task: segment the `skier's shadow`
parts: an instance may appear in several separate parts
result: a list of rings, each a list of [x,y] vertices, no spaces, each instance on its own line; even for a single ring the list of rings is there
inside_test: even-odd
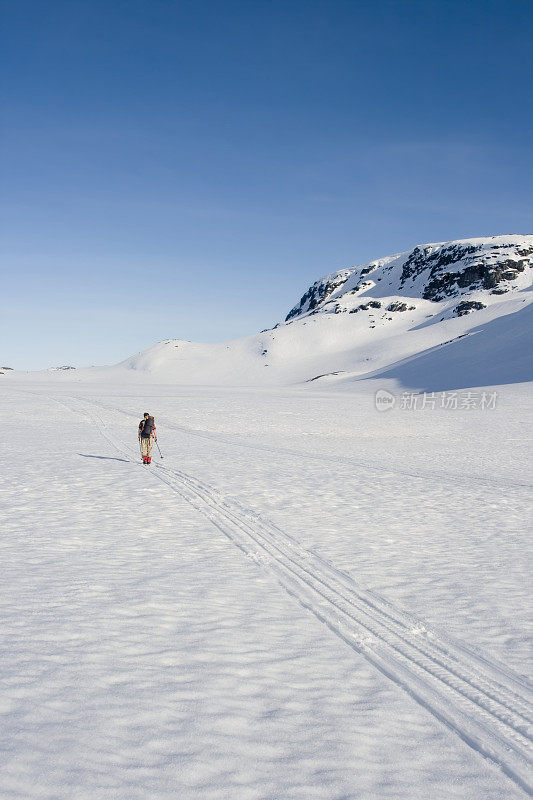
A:
[[[128,459],[112,457],[108,457],[96,455],[78,453],[78,455],[86,458],[90,458],[106,460],[113,460],[121,462],[130,463]]]

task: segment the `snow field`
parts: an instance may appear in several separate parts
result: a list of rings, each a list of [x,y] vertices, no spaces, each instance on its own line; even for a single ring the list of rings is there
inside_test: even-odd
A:
[[[171,476],[185,471],[196,486],[217,486],[208,499],[223,510],[253,509],[254,522],[274,521],[305,550],[311,548],[396,604],[400,599],[413,611],[501,660],[518,673],[525,671],[523,557],[527,472],[511,465],[505,414],[475,419],[479,445],[489,424],[495,428],[484,453],[500,448],[498,463],[469,463],[457,443],[462,423],[456,416],[446,444],[439,440],[443,423],[412,420],[412,433],[389,448],[390,433],[406,425],[404,417],[388,423],[368,406],[370,395],[332,400],[320,395],[219,392],[180,393],[165,387],[126,393],[119,388],[59,392],[56,384],[42,395],[16,392],[15,445],[18,455],[3,481],[5,503],[15,510],[4,529],[5,632],[8,638],[3,665],[6,769],[2,770],[5,797],[116,797],[311,798],[521,797],[524,793],[492,764],[475,753],[285,592],[266,565],[238,547],[198,509],[198,495],[187,500],[186,481]],[[165,462],[160,481],[135,461],[136,417],[146,407],[156,414]],[[473,501],[486,502],[470,511],[469,530],[476,531],[474,545],[460,518]],[[425,523],[412,550],[414,505]],[[504,555],[493,567],[487,587],[487,567],[500,550]],[[356,435],[364,420],[367,431],[364,443]]]

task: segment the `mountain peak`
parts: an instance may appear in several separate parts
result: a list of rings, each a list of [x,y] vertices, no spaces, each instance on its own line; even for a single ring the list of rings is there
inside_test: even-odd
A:
[[[533,235],[506,235],[418,245],[409,251],[375,260],[361,266],[346,268],[330,274],[312,284],[284,320],[288,322],[309,314],[355,312],[361,307],[359,298],[407,297],[413,302],[424,300],[436,303],[475,294],[474,301],[482,308],[494,302],[501,295],[524,288],[531,283],[530,269],[533,265]]]

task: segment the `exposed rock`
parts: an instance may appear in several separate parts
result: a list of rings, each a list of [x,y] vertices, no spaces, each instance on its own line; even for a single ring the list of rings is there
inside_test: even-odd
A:
[[[309,383],[318,380],[322,378],[339,375],[344,373],[346,371],[342,370],[338,370],[340,371],[335,371],[321,374],[307,380],[306,383]]]
[[[454,313],[458,316],[462,316],[470,313],[475,310],[480,310],[486,307],[484,304],[478,301],[463,301],[454,308]]]
[[[404,264],[401,276],[401,284],[408,280],[416,277],[430,266],[432,273],[436,273],[446,266],[461,260],[466,256],[474,253],[482,248],[472,245],[464,245],[454,244],[449,246],[439,248],[433,252],[430,246],[414,248]]]
[[[467,266],[462,272],[446,272],[438,276],[433,277],[428,283],[422,293],[424,299],[436,301],[440,300],[447,296],[452,296],[457,293],[455,287],[472,289],[476,288],[485,289],[493,289],[497,287],[503,276],[504,271],[500,265],[490,266],[483,263]]]
[[[360,293],[363,289],[372,285],[370,281],[366,281],[358,283],[352,291],[353,295],[354,294]]]
[[[312,285],[302,297],[300,301],[289,313],[284,320],[287,321],[296,316],[304,311],[313,311],[319,304],[324,302],[336,289],[344,283],[349,275],[349,271],[345,270],[339,276],[334,279],[319,281]]]
[[[383,306],[379,301],[373,300],[365,304],[362,304],[352,309],[351,309],[349,313],[356,313],[360,311],[366,311],[372,308],[380,308]]]
[[[287,322],[303,314],[356,312],[381,307],[378,300],[370,297],[374,286],[379,296],[386,294],[406,297],[404,302],[396,301],[388,306],[388,311],[416,311],[413,301],[419,297],[432,302],[439,302],[454,297],[467,299],[471,292],[484,292],[498,295],[525,287],[524,270],[533,267],[533,236],[512,235],[416,246],[413,250],[374,261],[362,266],[341,270],[315,282],[286,317]],[[347,296],[361,297],[365,304],[356,308],[345,308]],[[379,283],[384,278],[388,290],[378,289]],[[372,280],[363,279],[372,272]]]

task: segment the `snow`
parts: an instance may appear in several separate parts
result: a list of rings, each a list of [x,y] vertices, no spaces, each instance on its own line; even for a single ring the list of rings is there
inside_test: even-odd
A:
[[[522,308],[512,314],[491,319],[486,315],[487,322],[474,327],[465,333],[457,335],[455,329],[451,333],[452,339],[383,369],[365,375],[364,378],[394,378],[403,385],[427,391],[443,391],[487,384],[510,384],[530,381],[533,373],[533,362],[530,343],[533,338],[533,306],[525,303]]]
[[[309,291],[332,284],[314,309],[309,311],[309,299],[295,308],[299,311],[290,320],[266,331],[229,342],[199,343],[173,339],[160,342],[114,366],[79,369],[58,368],[53,373],[64,382],[104,383],[111,382],[134,385],[148,378],[158,383],[174,383],[181,386],[289,386],[319,380],[336,384],[379,375],[410,376],[410,387],[422,389],[436,380],[442,358],[450,365],[442,389],[460,379],[460,386],[533,380],[533,364],[530,356],[531,318],[527,308],[533,301],[533,236],[502,236],[425,245],[403,254],[382,258],[362,267],[341,270],[318,281]],[[445,285],[440,299],[427,299],[427,286],[442,274],[461,275],[478,267],[499,272],[494,287],[485,289],[482,278],[469,278],[466,285]],[[460,302],[481,304],[482,308],[458,317],[457,308]],[[431,357],[431,351],[445,346],[446,356]],[[476,370],[470,375],[469,359],[471,351],[476,359]],[[45,382],[51,374],[45,369],[40,376]],[[31,372],[26,377],[33,382],[38,376]],[[414,362],[407,372],[403,367],[407,361]],[[461,339],[472,336],[468,344]]]
[[[451,245],[478,247],[486,264],[525,258],[528,263],[503,283],[503,295],[475,284],[454,288],[440,301],[424,299],[430,267],[402,279],[409,252],[334,273],[313,285],[326,293],[312,310],[307,299],[288,322],[233,342],[204,344],[167,339],[115,366],[85,369],[57,368],[36,373],[6,372],[0,376],[0,395],[9,423],[0,499],[2,517],[0,797],[5,800],[196,800],[519,800],[531,791],[530,609],[532,448],[530,439],[533,378],[531,347],[533,237],[507,236],[421,246],[425,256],[448,254]],[[151,468],[140,464],[136,425],[145,410],[155,415],[164,459],[154,450]],[[457,317],[458,299],[480,302],[486,307]],[[470,267],[468,254],[450,266],[452,272]],[[388,309],[401,301],[408,310]]]
[[[179,800],[369,799],[512,800],[526,796],[528,687],[531,453],[529,437],[531,382],[484,387],[498,396],[495,408],[404,410],[398,398],[408,385],[397,376],[296,387],[199,387],[157,383],[142,371],[110,369],[97,374],[79,371],[3,376],[0,392],[10,418],[10,450],[2,475],[2,527],[1,796],[6,799]],[[155,414],[164,459],[143,468],[137,453],[136,426],[145,409]],[[378,387],[394,392],[399,401],[382,414],[373,405]],[[520,312],[494,318],[496,325],[513,319],[522,331]],[[446,323],[462,327],[463,317]]]
[[[418,245],[412,250],[378,259],[363,265],[331,273],[315,283],[314,287],[330,283],[335,284],[335,288],[317,307],[324,311],[324,306],[340,299],[345,300],[357,287],[362,286],[357,292],[357,298],[370,292],[372,297],[382,298],[394,292],[402,297],[416,298],[421,296],[427,281],[431,263],[427,257],[435,257],[444,251],[454,248],[462,251],[475,248],[475,251],[449,263],[450,272],[460,272],[471,263],[485,263],[489,265],[510,260],[515,262],[524,259],[531,264],[531,259],[527,259],[527,253],[533,245],[533,235],[508,235],[483,238],[476,238]],[[419,273],[409,279],[402,278],[403,269],[410,256],[422,257],[423,264]],[[515,278],[506,283],[506,287],[522,289],[531,286],[531,277],[527,268]],[[295,306],[291,313],[298,310],[298,317],[309,312],[309,304],[304,302],[303,306]],[[489,291],[485,290],[479,294],[488,302],[494,301]]]
[[[419,300],[417,312],[384,312],[373,310],[351,314],[320,314],[295,321],[266,332],[230,342],[209,344],[172,340],[161,342],[115,366],[53,372],[56,379],[70,385],[81,382],[99,384],[113,383],[136,386],[147,380],[184,386],[287,386],[309,382],[318,376],[338,372],[338,380],[368,378],[380,371],[396,369],[406,359],[425,357],[430,350],[444,345],[455,353],[462,336],[486,329],[487,333],[480,339],[488,346],[480,352],[481,362],[474,385],[478,385],[486,371],[492,376],[487,382],[514,380],[515,373],[503,370],[500,377],[494,373],[493,347],[500,347],[490,340],[491,325],[495,319],[503,319],[495,327],[508,340],[509,356],[512,348],[522,365],[516,374],[516,380],[533,380],[533,368],[530,357],[530,312],[519,313],[516,321],[512,318],[533,302],[533,291],[524,289],[506,299],[474,313],[459,317],[447,317],[441,303],[436,321],[434,303]],[[6,373],[2,380],[48,381],[50,374],[47,370],[40,373]],[[457,367],[468,375],[468,366]],[[433,374],[430,364],[424,373]]]

